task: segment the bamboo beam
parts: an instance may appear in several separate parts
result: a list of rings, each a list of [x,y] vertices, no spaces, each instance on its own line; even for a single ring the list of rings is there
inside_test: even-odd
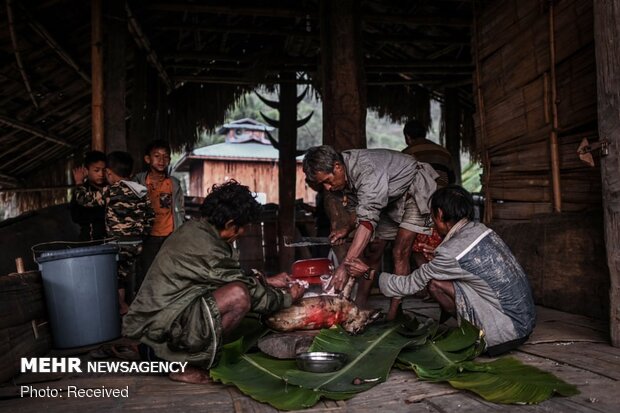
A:
[[[0,188],[0,193],[20,193],[37,192],[58,191],[70,189],[75,187],[75,185],[60,185],[62,186],[40,187],[31,187],[9,188]]]
[[[147,59],[157,71],[160,77],[166,86],[169,92],[173,89],[173,85],[168,75],[160,61],[150,42],[144,33],[140,25],[133,15],[127,2],[125,6],[128,19],[129,30],[138,47],[145,51],[147,55]]]
[[[426,59],[432,60],[445,55],[461,47],[461,45],[450,44],[448,45],[442,49],[428,55]]]
[[[103,54],[102,13],[102,0],[91,0],[91,67],[92,89],[92,142],[91,146],[93,150],[105,151],[104,120],[104,103]]]
[[[373,68],[366,68],[365,72],[368,74],[398,74],[415,76],[426,75],[457,76],[471,76],[474,70],[472,65],[471,69],[461,69],[457,68],[453,69],[440,67],[426,67],[401,69],[397,67]],[[225,66],[214,66],[178,64],[172,64],[167,67],[211,73],[214,72],[230,72],[232,78],[254,77],[256,77],[256,68],[248,66],[229,67]],[[283,67],[268,66],[260,68],[265,72],[270,73],[296,73],[300,72],[315,73],[320,69],[316,66],[295,66]],[[198,76],[217,77],[218,75],[203,74]],[[191,75],[178,75],[181,76],[193,76]]]
[[[306,10],[298,8],[250,7],[225,6],[190,3],[155,3],[147,5],[147,9],[156,11],[216,14],[239,16],[286,18],[305,18],[318,19],[318,14],[313,10]],[[425,25],[455,27],[467,27],[471,26],[471,19],[462,17],[426,16],[367,13],[361,15],[362,20],[375,23],[379,23],[403,25]]]
[[[602,202],[604,217],[605,246],[610,279],[609,299],[610,315],[609,320],[611,344],[616,347],[620,347],[620,181],[618,171],[620,171],[620,118],[618,114],[620,110],[620,73],[618,69],[620,65],[620,10],[617,6],[617,1],[611,0],[598,0],[593,2],[594,16],[594,40],[596,61],[598,125],[599,136],[609,140],[608,155],[600,158],[602,187]]]
[[[195,60],[212,62],[210,61],[242,63],[251,63],[259,56],[255,55],[250,55],[242,56],[218,53],[208,53],[197,51],[192,52],[178,52],[164,56],[164,60]],[[310,62],[309,58],[303,60]],[[299,64],[299,61],[295,62]]]
[[[4,115],[0,115],[0,122],[6,125],[29,133],[33,135],[54,143],[68,147],[73,148],[74,146],[67,142],[31,125],[16,120]]]
[[[169,31],[202,32],[209,33],[243,34],[252,35],[277,36],[281,36],[288,37],[288,36],[316,38],[318,40],[318,33],[298,30],[277,28],[276,27],[266,28],[246,26],[226,26],[204,25],[164,25],[155,27],[154,30]]]
[[[176,83],[192,83],[215,84],[244,85],[269,85],[281,83],[290,83],[286,80],[276,79],[268,79],[262,78],[253,80],[251,79],[236,77],[221,77],[204,75],[200,76],[182,75],[177,76],[172,76],[172,80]],[[468,85],[472,83],[471,79],[466,79],[456,82],[449,82],[445,79],[433,79],[417,77],[414,79],[378,80],[368,80],[364,83],[369,86],[407,85],[417,85],[421,84],[428,85],[438,85],[454,87]],[[312,80],[306,79],[298,79],[292,82],[300,85],[313,84]],[[468,72],[467,76],[471,75]]]
[[[365,68],[384,68],[388,69],[392,68],[396,68],[400,71],[408,70],[412,70],[424,68],[455,68],[470,69],[470,74],[474,67],[473,62],[468,62],[452,60],[438,61],[428,61],[427,59],[421,60],[410,60],[406,59],[400,60],[387,60],[383,59],[379,60],[374,59],[372,60],[367,60],[363,63]]]
[[[554,212],[558,213],[562,211],[561,186],[560,179],[561,172],[560,167],[558,136],[557,137],[559,127],[558,122],[557,92],[556,65],[555,40],[554,17],[554,1],[549,1],[549,31],[550,75],[551,102],[552,116],[552,128],[550,134],[551,173],[552,177],[553,202]]]
[[[167,66],[187,70],[204,71],[215,71],[243,73],[247,73],[251,75],[259,69],[268,72],[278,73],[291,72],[306,72],[311,73],[315,72],[319,69],[317,65],[301,65],[291,66],[275,65],[271,64],[263,66],[250,66],[246,65],[242,66],[212,65],[194,64],[171,64]],[[374,67],[364,66],[366,73],[391,74],[410,74],[417,75],[424,74],[447,75],[463,75],[472,76],[474,69],[472,65],[460,67],[454,67],[437,65],[433,66],[424,64],[419,67],[412,66],[408,67]]]
[[[364,32],[365,42],[376,43],[422,44],[443,45],[457,47],[470,47],[472,42],[462,36],[458,37],[444,37],[430,36],[408,35],[388,35],[374,34],[370,32]]]
[[[20,182],[20,180],[11,175],[3,174],[5,173],[0,173],[0,183],[3,185],[8,185],[13,187],[18,185]]]
[[[28,17],[28,24],[46,43],[62,60],[75,70],[75,71],[86,83],[91,84],[91,78],[81,69],[77,63],[54,38],[41,23],[36,20],[25,8],[22,3],[21,8],[22,12]]]
[[[15,174],[24,174],[33,169],[40,164],[47,165],[51,159],[59,159],[69,154],[75,150],[74,148],[69,148],[58,146],[44,152],[44,156],[39,156],[29,157],[30,153],[40,153],[43,148],[41,146],[46,144],[44,143],[24,152],[23,156],[18,156],[18,158],[26,158],[25,162],[20,162],[19,168],[15,169]],[[71,139],[78,141],[80,138],[89,134],[90,128],[86,126],[75,133],[71,135]],[[11,161],[10,164],[19,163]]]
[[[172,78],[175,83],[194,83],[217,84],[231,84],[248,85],[271,84],[287,83],[304,84],[311,84],[312,82],[306,79],[295,79],[291,80],[283,79],[255,79],[255,80],[244,78],[240,78],[238,77],[234,78],[210,76],[205,75],[201,76],[173,76]]]
[[[363,15],[362,19],[367,22],[396,25],[417,26],[419,25],[432,26],[461,27],[469,27],[473,24],[471,18],[459,17],[431,16],[403,15],[397,15],[368,13]]]
[[[261,7],[240,7],[232,5],[228,6],[211,5],[207,4],[185,3],[178,2],[176,3],[154,3],[147,5],[147,9],[156,11],[175,12],[201,13],[210,14],[217,14],[239,16],[266,17],[287,18],[296,18],[308,16],[312,18],[316,18],[316,12],[307,11],[297,8],[287,8],[279,7],[275,8]]]
[[[155,30],[166,31],[175,31],[194,32],[217,33],[248,35],[277,36],[275,37],[300,37],[320,40],[320,35],[318,31],[310,31],[312,32],[298,30],[277,28],[273,27],[269,28],[253,27],[224,26],[206,25],[165,25],[153,27]],[[471,43],[462,37],[447,37],[411,35],[393,34],[377,34],[369,31],[365,33],[365,42],[376,43],[397,43],[420,44],[431,44],[444,45],[452,47],[469,47]]]
[[[280,68],[279,65],[284,65],[299,66],[304,65],[314,67],[318,64],[316,56],[306,57],[269,56],[264,54],[257,54],[241,56],[232,54],[208,53],[197,51],[199,52],[179,52],[165,56],[165,60],[175,60],[173,61],[185,60],[208,61],[211,65],[215,62],[231,62],[236,64],[245,63],[256,65],[258,60],[264,57],[266,66]],[[364,59],[364,67],[370,69],[377,69],[382,68],[395,71],[413,70],[423,68],[459,68],[473,70],[473,63],[468,61],[446,60],[430,61],[426,59],[422,60],[414,60],[408,59],[396,60],[376,59]],[[206,64],[200,67],[209,68],[210,66]]]
[[[32,90],[28,76],[24,68],[18,46],[17,38],[14,26],[14,19],[12,7],[12,0],[6,0],[6,4],[7,16],[9,31],[10,36],[14,54],[18,68],[23,80],[24,84],[28,94],[35,108],[38,110],[39,106],[35,97]]]
[[[37,123],[44,119],[49,117],[58,112],[61,112],[81,99],[85,98],[91,91],[87,91],[82,93],[75,96],[67,101],[55,106],[48,111],[44,113],[39,115],[28,122]],[[22,129],[16,129],[0,137],[0,143],[12,137]],[[9,148],[8,151],[11,151],[15,148]],[[3,155],[7,153],[6,150]]]

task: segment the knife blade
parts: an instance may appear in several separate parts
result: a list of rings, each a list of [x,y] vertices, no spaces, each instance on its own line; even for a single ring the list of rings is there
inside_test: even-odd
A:
[[[284,245],[287,247],[302,247],[309,246],[328,245],[332,245],[328,237],[301,237],[293,239],[289,237],[284,237]]]

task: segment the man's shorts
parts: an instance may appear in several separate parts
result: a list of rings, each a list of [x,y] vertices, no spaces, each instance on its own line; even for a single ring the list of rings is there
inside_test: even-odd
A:
[[[195,366],[208,369],[217,363],[222,343],[222,327],[221,316],[214,297],[210,294],[206,294],[198,298],[182,312],[173,322],[170,329],[170,336],[167,344],[170,351],[185,354],[184,360]]]
[[[375,237],[384,240],[395,240],[399,227],[409,231],[420,234],[426,234],[430,235],[431,231],[429,218],[429,214],[422,214],[419,209],[413,197],[407,196],[405,203],[403,216],[400,224],[394,221],[384,214],[381,214],[379,222],[375,230]]]

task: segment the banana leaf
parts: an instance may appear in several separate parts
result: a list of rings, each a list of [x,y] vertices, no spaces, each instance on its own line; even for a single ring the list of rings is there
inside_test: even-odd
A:
[[[524,364],[513,358],[504,358],[485,363],[470,361],[478,356],[484,347],[477,328],[463,320],[461,327],[451,330],[447,334],[431,336],[426,342],[415,347],[409,347],[399,354],[397,367],[414,370],[420,379],[432,381],[447,381],[455,388],[468,390],[476,393],[488,401],[499,403],[538,403],[549,398],[555,393],[565,396],[578,394],[577,389],[552,374]]]
[[[317,391],[356,393],[367,390],[377,384],[385,381],[398,355],[403,348],[413,342],[425,340],[424,329],[421,329],[421,337],[408,337],[398,333],[403,329],[401,325],[395,322],[381,326],[374,326],[368,329],[364,334],[356,336],[349,335],[341,328],[322,331],[320,335],[316,337],[309,351],[321,351],[345,353],[349,361],[341,370],[331,373],[311,373],[299,370],[290,370],[286,375],[288,382],[313,389]]]
[[[455,388],[468,390],[476,393],[485,399],[495,403],[523,403],[532,404],[541,402],[550,398],[556,393],[562,396],[570,396],[580,394],[576,387],[563,381],[552,374],[522,363],[511,357],[504,357],[491,362],[483,363],[469,361],[462,363],[462,371],[454,377],[447,381]]]
[[[447,377],[455,375],[459,370],[461,362],[473,359],[479,355],[484,348],[484,343],[480,336],[480,332],[476,327],[464,320],[459,327],[438,332],[438,326],[432,324],[428,327],[431,332],[430,338],[420,345],[413,347],[409,346],[398,356],[399,367],[409,368],[415,371],[420,379],[432,381],[445,381]]]
[[[311,351],[322,351],[341,352],[347,354],[348,362],[341,370],[330,373],[312,373],[298,370],[294,361],[272,359],[260,353],[243,354],[247,346],[241,339],[224,347],[222,357],[218,365],[211,369],[211,377],[226,384],[233,384],[246,394],[258,401],[268,403],[281,410],[291,410],[310,407],[317,403],[322,397],[334,400],[342,400],[347,399],[386,380],[398,354],[406,345],[416,342],[421,343],[426,341],[425,326],[420,327],[418,332],[409,338],[398,333],[404,328],[400,322],[370,326],[363,334],[356,336],[349,335],[340,327],[323,331],[314,339]]]
[[[302,387],[287,384],[284,378],[284,374],[287,370],[295,368],[295,363],[291,361],[275,360],[261,354],[243,354],[243,338],[224,346],[221,359],[217,366],[210,370],[210,376],[215,380],[227,384],[235,385],[240,391],[258,401],[270,404],[279,410],[293,410],[311,406],[317,403],[322,395]]]

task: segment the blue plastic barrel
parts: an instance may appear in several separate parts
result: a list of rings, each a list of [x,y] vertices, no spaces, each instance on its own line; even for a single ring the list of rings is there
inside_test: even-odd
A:
[[[111,244],[88,246],[78,243],[51,243],[38,245],[32,249],[41,272],[49,320],[55,348],[79,347],[119,338],[121,331],[117,286],[117,268],[118,246]]]

